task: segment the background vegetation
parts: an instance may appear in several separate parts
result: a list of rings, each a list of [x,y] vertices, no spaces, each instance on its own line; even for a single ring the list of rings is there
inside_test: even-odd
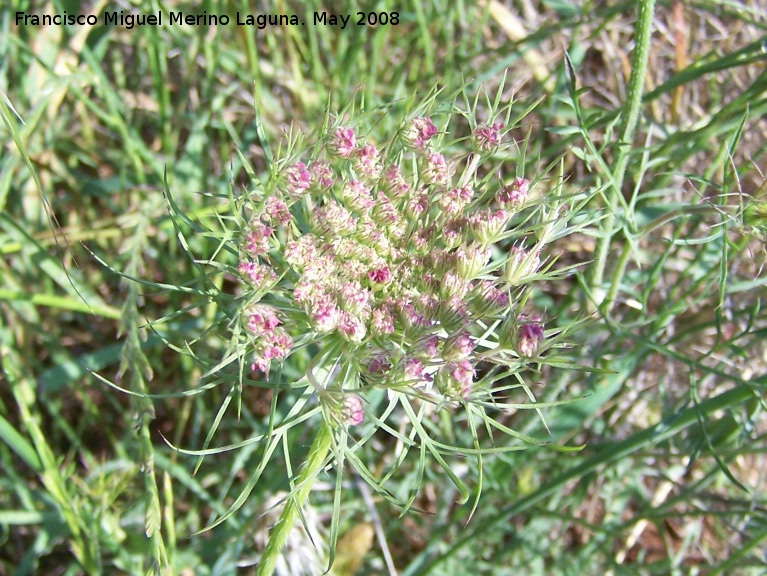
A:
[[[505,96],[519,112],[532,108],[519,141],[527,139],[525,174],[538,174],[561,159],[571,190],[603,189],[589,210],[600,217],[597,228],[559,243],[560,263],[583,265],[536,296],[536,304],[561,325],[590,313],[600,320],[574,336],[578,361],[604,372],[551,371],[532,376],[539,399],[588,398],[544,413],[551,434],[527,414],[508,414],[508,424],[528,434],[586,448],[570,455],[535,448],[487,459],[480,507],[467,525],[471,505],[458,506],[455,490],[437,470],[427,470],[414,510],[403,517],[389,503],[373,498],[352,475],[344,488],[337,574],[386,573],[392,563],[400,574],[764,574],[767,534],[764,392],[767,384],[767,315],[761,307],[767,218],[765,175],[767,140],[767,5],[762,1],[660,2],[656,7],[639,124],[630,142],[621,142],[621,112],[626,110],[637,3],[608,1],[350,2],[348,11],[399,12],[400,25],[359,27],[188,27],[16,27],[14,14],[116,10],[311,14],[326,9],[316,1],[86,2],[8,0],[0,10],[0,134],[0,354],[0,574],[138,574],[164,567],[171,574],[250,574],[270,518],[261,516],[288,486],[285,470],[267,470],[243,509],[217,529],[189,538],[229,506],[259,460],[259,445],[207,458],[194,475],[197,460],[169,449],[160,434],[177,446],[200,448],[219,414],[215,445],[239,442],[264,429],[267,414],[282,404],[254,385],[244,391],[240,418],[235,410],[221,411],[229,390],[198,391],[203,369],[185,352],[187,343],[213,359],[225,348],[226,334],[204,332],[218,312],[200,289],[200,267],[188,254],[207,259],[218,245],[194,224],[215,222],[216,196],[249,186],[237,149],[263,174],[268,165],[257,129],[255,101],[267,141],[275,148],[289,125],[312,126],[322,114],[355,99],[366,109],[399,103],[437,87],[494,93],[506,74]],[[333,484],[316,484],[306,522],[321,532],[328,526]],[[393,446],[369,441],[363,456],[372,468]],[[162,193],[165,185],[188,220],[173,222]],[[416,466],[396,480],[404,495],[417,485]],[[291,547],[312,563],[313,545],[299,534]],[[135,393],[161,395],[153,399],[117,392],[92,373]],[[116,269],[145,283],[122,280]],[[290,447],[301,454],[311,440]]]

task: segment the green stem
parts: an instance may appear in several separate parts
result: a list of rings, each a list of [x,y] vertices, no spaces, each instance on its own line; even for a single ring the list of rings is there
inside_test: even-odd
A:
[[[604,232],[600,239],[592,284],[593,291],[597,299],[597,305],[601,305],[603,300],[602,284],[614,232],[615,216],[620,204],[619,200],[631,150],[634,132],[638,122],[641,107],[650,47],[655,0],[640,0],[638,16],[635,25],[635,45],[632,61],[632,68],[629,80],[627,98],[619,131],[618,151],[612,176],[612,190],[608,207],[608,212],[602,228]],[[614,300],[605,302],[602,313],[609,314]]]
[[[304,466],[299,475],[295,492],[287,501],[279,520],[273,529],[258,568],[257,576],[271,576],[275,569],[278,558],[286,542],[298,519],[300,511],[306,503],[314,481],[324,465],[331,446],[332,436],[332,429],[327,423],[323,423],[315,438]]]
[[[623,251],[613,274],[610,289],[604,302],[604,307],[605,313],[609,313],[616,299],[619,286],[632,252],[631,246],[628,242],[623,246]]]
[[[638,17],[635,26],[635,46],[632,64],[632,69],[629,81],[626,108],[622,120],[620,130],[621,138],[619,156],[623,165],[623,170],[617,172],[616,177],[621,179],[617,182],[620,186],[624,174],[626,161],[630,150],[634,131],[638,122],[639,114],[641,107],[651,41],[652,25],[654,16],[655,0],[640,0]]]

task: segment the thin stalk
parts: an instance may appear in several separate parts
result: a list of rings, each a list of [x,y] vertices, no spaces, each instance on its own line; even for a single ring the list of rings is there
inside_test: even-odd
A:
[[[654,16],[655,0],[640,0],[638,17],[635,26],[635,47],[633,56],[632,69],[629,82],[626,106],[620,128],[621,135],[618,166],[622,169],[616,172],[616,182],[619,188],[623,178],[634,131],[638,122],[639,114],[641,107],[650,47],[653,20]]]
[[[280,517],[271,534],[257,571],[257,576],[271,576],[274,572],[279,555],[285,544],[299,517],[299,513],[306,503],[315,479],[323,467],[331,446],[332,436],[332,429],[327,423],[323,423],[315,438],[304,466],[298,477],[296,491],[287,501]]]
[[[608,213],[604,221],[603,234],[600,238],[592,284],[593,291],[597,298],[597,304],[601,307],[604,314],[609,314],[615,300],[603,300],[604,294],[602,287],[606,265],[614,233],[615,219],[619,204],[619,200],[631,150],[634,132],[639,118],[648,63],[655,4],[655,0],[640,0],[638,16],[635,25],[635,45],[626,101],[619,130],[619,139],[615,167],[612,176],[612,192],[609,197]],[[621,279],[613,277],[613,283]]]
[[[615,302],[619,286],[632,252],[631,244],[627,242],[623,247],[623,251],[616,267],[613,273],[611,285],[604,304],[605,308],[609,312]]]

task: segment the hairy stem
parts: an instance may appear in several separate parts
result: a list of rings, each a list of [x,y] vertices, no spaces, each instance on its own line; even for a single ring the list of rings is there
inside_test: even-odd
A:
[[[271,576],[274,572],[279,555],[285,544],[299,517],[299,512],[306,502],[316,477],[322,469],[331,446],[332,436],[332,429],[327,423],[323,423],[315,438],[304,465],[297,480],[295,493],[289,497],[281,515],[271,534],[257,571],[257,576]]]

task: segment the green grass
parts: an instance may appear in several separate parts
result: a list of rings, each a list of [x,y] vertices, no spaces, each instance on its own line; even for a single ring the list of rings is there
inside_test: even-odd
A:
[[[347,469],[338,492],[334,474],[319,475],[302,518],[320,545],[338,535],[337,557],[362,562],[360,573],[387,573],[387,555],[400,574],[763,574],[767,556],[765,387],[767,383],[767,316],[762,308],[766,228],[764,224],[767,92],[764,3],[701,2],[676,12],[674,3],[656,5],[645,82],[630,78],[635,3],[519,3],[510,14],[464,2],[401,2],[399,26],[268,28],[260,31],[234,27],[16,27],[14,12],[44,10],[18,0],[0,8],[0,254],[0,574],[254,574],[258,548],[265,545],[268,505],[294,489],[319,423],[313,418],[271,444],[249,440],[272,433],[298,399],[297,392],[214,384],[205,372],[227,354],[230,333],[216,321],[229,312],[211,295],[234,293],[232,281],[207,272],[206,262],[231,260],[220,232],[232,215],[226,198],[250,186],[249,169],[262,176],[291,124],[314,128],[326,109],[389,107],[373,129],[379,137],[392,132],[414,94],[423,99],[439,86],[445,96],[467,84],[469,94],[494,94],[507,74],[503,97],[524,126],[512,134],[524,149],[507,172],[564,174],[564,192],[594,196],[580,211],[593,225],[554,244],[558,267],[578,265],[570,276],[550,281],[533,298],[562,327],[588,315],[595,321],[572,335],[568,358],[597,372],[548,368],[528,376],[538,402],[577,401],[541,410],[549,429],[528,409],[502,415],[502,424],[541,440],[586,448],[570,454],[535,448],[483,456],[482,497],[469,522],[480,473],[471,457],[452,467],[471,492],[468,504],[441,469],[408,452],[385,486],[397,500],[414,504],[405,515]],[[389,470],[397,457],[396,435],[376,435],[354,455],[370,470]],[[439,427],[453,444],[472,446],[471,426],[461,419]],[[320,3],[275,2],[262,12],[311,14]],[[206,1],[200,7],[212,13],[256,11],[248,2]],[[309,359],[298,356],[284,366],[282,378],[299,380]],[[223,517],[246,486],[252,489],[240,508],[217,527],[190,537]],[[190,3],[144,2],[141,12],[189,9]],[[292,466],[261,466],[266,446]],[[395,5],[358,1],[349,8],[391,12]],[[377,538],[343,538],[371,524]],[[76,12],[76,2],[53,2],[56,12]],[[297,549],[313,547],[299,530],[292,536]],[[93,3],[94,10],[121,9],[112,3]],[[512,18],[519,18],[523,31],[509,32]],[[203,460],[188,453],[210,447]],[[480,117],[490,106],[480,98]]]

